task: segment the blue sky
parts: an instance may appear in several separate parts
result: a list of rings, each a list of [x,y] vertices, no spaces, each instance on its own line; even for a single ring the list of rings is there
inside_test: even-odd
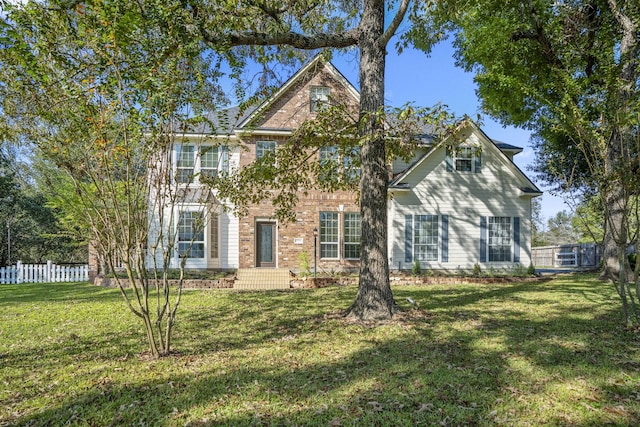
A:
[[[400,106],[408,102],[423,106],[432,106],[439,102],[448,106],[453,113],[460,116],[466,114],[474,119],[480,112],[480,103],[475,92],[476,85],[473,80],[473,74],[465,72],[454,65],[453,50],[450,41],[446,40],[435,46],[430,56],[416,50],[408,49],[399,55],[390,47],[386,65],[385,98],[387,105]],[[483,115],[482,129],[492,138],[525,148],[523,152],[515,156],[514,162],[533,180],[533,173],[527,169],[536,156],[530,145],[530,131],[512,127],[505,127],[488,117]],[[355,86],[359,88],[358,75],[359,64],[354,53],[334,56],[332,62]],[[560,211],[569,209],[562,199],[551,195],[548,190],[535,182],[544,192],[542,199],[542,214],[545,220],[553,216]]]

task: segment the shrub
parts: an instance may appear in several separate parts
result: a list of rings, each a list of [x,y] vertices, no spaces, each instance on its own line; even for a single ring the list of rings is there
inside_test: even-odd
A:
[[[527,274],[530,275],[535,275],[536,273],[536,271],[534,266],[531,262],[529,266],[527,269]]]
[[[310,264],[310,260],[307,251],[303,251],[298,254],[298,260],[300,267],[301,275],[304,276],[309,276],[311,275]]]
[[[419,276],[421,273],[421,269],[420,262],[417,260],[416,259],[413,263],[412,268],[412,274],[415,276]]]
[[[481,268],[478,262],[476,262],[473,267],[472,274],[474,277],[478,277],[481,276],[482,272]]]
[[[511,270],[511,274],[516,277],[523,277],[527,275],[528,273],[527,274],[528,269],[525,268],[522,264],[518,263],[512,266]]]

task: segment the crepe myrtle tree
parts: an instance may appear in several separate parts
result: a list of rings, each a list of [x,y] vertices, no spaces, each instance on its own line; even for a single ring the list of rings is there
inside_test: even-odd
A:
[[[105,256],[112,270],[120,266],[126,274],[129,286],[116,276],[115,280],[127,306],[143,323],[151,357],[155,358],[170,354],[172,333],[180,303],[184,268],[194,240],[217,205],[206,189],[191,192],[189,185],[176,187],[171,160],[174,144],[181,141],[175,124],[196,120],[204,109],[211,110],[222,100],[216,82],[216,66],[201,55],[198,43],[180,37],[174,26],[171,9],[162,2],[141,2],[134,4],[118,0],[110,2],[78,2],[48,1],[5,6],[0,28],[0,97],[4,122],[18,141],[34,144],[43,156],[65,173],[73,187],[74,203],[81,211],[91,238]],[[172,230],[182,221],[177,216],[185,203],[198,203],[204,206],[189,222],[190,232],[180,236]],[[167,272],[175,256],[180,256],[180,279],[177,286],[170,287]],[[183,237],[179,247],[176,240]]]

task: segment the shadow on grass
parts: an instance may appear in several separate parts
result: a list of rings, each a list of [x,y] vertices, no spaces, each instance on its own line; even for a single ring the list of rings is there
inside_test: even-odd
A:
[[[345,308],[356,293],[353,287],[291,293],[195,293],[186,297],[175,341],[181,355],[157,362],[139,363],[138,370],[155,370],[155,375],[120,379],[94,379],[88,387],[34,413],[7,420],[18,425],[241,425],[509,425],[536,422],[535,416],[544,416],[543,424],[597,425],[607,423],[630,426],[639,420],[638,403],[619,410],[620,403],[638,398],[637,364],[620,366],[619,355],[638,346],[638,335],[617,329],[618,319],[615,305],[601,310],[601,316],[585,317],[583,301],[575,307],[569,298],[585,291],[591,298],[592,309],[608,298],[588,285],[564,283],[545,285],[544,293],[564,293],[556,300],[549,296],[539,298],[537,284],[515,284],[496,287],[402,288],[394,292],[399,303],[410,295],[423,309],[410,311],[407,322],[371,328],[345,322],[336,317],[337,308]],[[594,407],[567,418],[560,410],[538,413],[555,396],[548,389],[581,380],[591,384],[585,407]],[[527,315],[539,305],[552,306],[547,316],[537,317]]]
[[[34,303],[48,301],[70,302],[101,301],[108,302],[120,299],[122,298],[117,289],[99,287],[86,282],[72,282],[70,283],[32,283],[0,285],[0,306],[7,305],[13,305],[23,303]]]

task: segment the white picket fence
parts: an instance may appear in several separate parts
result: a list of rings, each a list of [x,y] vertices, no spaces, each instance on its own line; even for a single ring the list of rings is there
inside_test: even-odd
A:
[[[22,264],[19,260],[16,265],[5,267],[0,267],[0,284],[39,283],[88,281],[88,265],[57,265],[48,260],[46,264]]]

